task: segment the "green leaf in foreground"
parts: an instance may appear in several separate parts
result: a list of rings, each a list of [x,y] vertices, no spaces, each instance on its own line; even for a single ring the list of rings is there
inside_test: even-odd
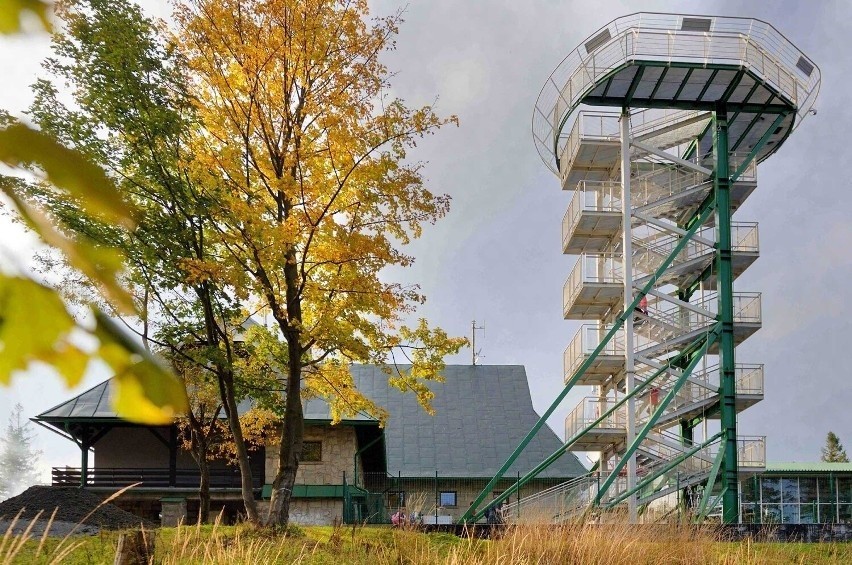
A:
[[[96,245],[80,236],[75,239],[68,238],[54,227],[49,218],[38,209],[29,205],[20,195],[15,179],[0,178],[0,192],[4,192],[15,205],[24,223],[38,234],[44,242],[62,252],[70,264],[87,276],[114,307],[125,313],[135,313],[135,307],[131,296],[121,285],[118,280],[118,274],[123,265],[121,252],[114,248]]]
[[[76,386],[82,379],[91,359],[100,358],[115,372],[116,394],[111,400],[116,411],[120,416],[130,421],[152,424],[170,423],[175,416],[185,412],[187,405],[185,391],[181,383],[148,352],[132,339],[105,314],[95,310],[96,327],[91,334],[100,341],[98,347],[91,353],[82,350],[69,340],[72,331],[87,332],[85,328],[80,327],[68,311],[56,291],[26,277],[10,276],[0,273],[0,384],[8,384],[14,372],[27,370],[33,362],[41,362],[51,365],[65,381],[68,386]]]
[[[123,200],[117,189],[101,168],[93,164],[78,152],[66,147],[51,137],[45,134],[20,123],[14,123],[0,130],[0,160],[11,167],[26,168],[36,165],[44,172],[46,181],[80,200],[84,207],[93,214],[102,215],[105,219],[130,229],[135,225],[132,206]]]
[[[41,0],[0,0],[0,33],[5,34],[11,34],[21,32],[21,15],[25,12],[29,12],[37,16],[40,21],[42,26],[45,31],[51,31],[52,27],[49,19],[49,15],[51,10],[51,3],[45,2]]]
[[[101,343],[98,354],[114,371],[115,394],[111,399],[113,407],[121,417],[130,421],[152,424],[167,424],[172,422],[175,417],[186,412],[188,405],[185,390],[182,384],[146,350],[125,335],[124,331],[102,312],[95,312],[97,326],[95,333]]]
[[[27,278],[8,276],[0,274],[0,384],[8,384],[13,372],[19,370],[25,370],[32,361],[45,361],[55,365],[58,371],[63,372],[64,358],[56,355],[57,348],[75,326],[74,320],[68,313],[62,301],[55,291]]]

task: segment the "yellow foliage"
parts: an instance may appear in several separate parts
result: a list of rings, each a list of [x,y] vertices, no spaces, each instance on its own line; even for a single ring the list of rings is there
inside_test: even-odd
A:
[[[439,117],[430,106],[414,109],[388,96],[389,74],[378,55],[392,47],[400,14],[370,22],[367,1],[333,2],[318,0],[195,0],[177,7],[178,45],[186,59],[200,126],[192,135],[194,159],[187,165],[196,182],[220,204],[212,213],[222,254],[215,261],[186,265],[192,280],[210,280],[233,291],[241,299],[260,298],[281,332],[272,339],[288,343],[277,350],[263,345],[256,363],[273,366],[279,381],[302,375],[305,394],[329,400],[334,421],[365,411],[384,419],[385,413],[356,390],[346,365],[352,362],[392,364],[391,384],[413,392],[428,410],[431,397],[427,383],[438,379],[445,355],[458,351],[467,341],[430,329],[423,319],[413,330],[403,325],[424,299],[418,288],[389,282],[380,274],[388,266],[410,266],[414,260],[399,249],[449,211],[449,196],[432,194],[423,184],[422,164],[406,161],[407,152],[422,137],[458,119]]]

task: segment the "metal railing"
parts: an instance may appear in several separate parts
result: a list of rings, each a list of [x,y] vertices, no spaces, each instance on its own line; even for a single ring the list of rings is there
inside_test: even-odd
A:
[[[619,284],[623,283],[623,264],[620,254],[606,253],[599,254],[581,254],[578,259],[563,287],[563,306],[566,314],[574,303],[584,284],[603,284],[612,283]]]
[[[556,157],[560,156],[565,142],[560,133],[567,117],[601,79],[627,61],[638,58],[666,63],[691,62],[706,64],[730,64],[749,68],[796,106],[799,124],[812,107],[819,90],[820,72],[817,66],[770,24],[754,19],[708,16],[711,22],[711,32],[694,32],[681,30],[684,16],[675,14],[637,13],[614,20],[590,36],[588,40],[567,55],[552,73],[539,94],[534,111],[532,128],[537,150],[547,166],[557,175]],[[808,75],[801,68],[799,61],[804,61],[813,68]],[[588,52],[585,46],[599,38],[600,42]]]
[[[608,325],[601,323],[582,325],[563,353],[563,366],[565,380],[569,379],[582,363],[585,356],[591,354],[600,343],[609,329]],[[600,356],[623,356],[625,351],[624,331],[622,327],[613,337],[600,352]]]
[[[564,249],[575,230],[577,222],[584,211],[603,212],[621,212],[621,187],[619,182],[611,181],[581,181],[577,186],[574,194],[564,215],[562,224],[563,244]]]
[[[588,397],[581,400],[578,404],[566,418],[565,423],[565,441],[573,439],[577,434],[607,411],[613,408],[617,401],[609,398]],[[622,408],[614,412],[597,425],[594,429],[611,429],[624,430],[626,425],[626,411]]]
[[[738,450],[737,460],[739,468],[753,468],[757,469],[766,467],[765,436],[739,436],[737,440]]]
[[[86,485],[92,487],[110,487],[119,488],[141,482],[138,488],[197,488],[200,484],[200,472],[196,469],[176,469],[173,474],[168,468],[110,468],[98,467],[87,471]],[[210,469],[210,488],[241,488],[241,476],[238,468]],[[52,486],[80,486],[82,478],[81,468],[63,467],[53,467],[52,472]],[[253,488],[262,488],[263,484],[262,468],[253,469]]]
[[[563,286],[563,310],[566,314],[573,305],[584,284],[623,283],[623,261],[621,253],[583,253],[579,257]],[[639,279],[654,272],[674,247],[679,240],[673,236],[664,235],[652,245],[647,245],[636,240],[638,254],[634,258],[635,278]],[[759,253],[759,239],[758,224],[754,222],[740,222],[731,224],[732,242],[732,252],[737,253]],[[701,257],[715,254],[715,249],[696,241],[688,243],[685,248],[674,261],[675,266]],[[710,227],[699,231],[699,235],[714,237],[710,232],[714,229]]]

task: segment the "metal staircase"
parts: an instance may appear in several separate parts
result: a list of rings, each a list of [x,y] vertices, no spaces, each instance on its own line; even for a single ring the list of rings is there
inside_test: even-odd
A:
[[[734,349],[762,326],[760,293],[733,291],[734,281],[756,260],[760,253],[757,223],[732,221],[732,216],[756,188],[756,164],[772,155],[810,112],[819,90],[820,74],[815,64],[769,24],[753,19],[638,13],[615,20],[596,32],[561,62],[541,90],[533,117],[533,139],[546,165],[559,177],[563,190],[574,191],[562,224],[562,253],[579,256],[563,288],[564,319],[584,322],[563,353],[564,388],[460,520],[465,521],[483,515],[479,507],[522,450],[574,387],[594,387],[565,420],[565,444],[497,497],[504,500],[569,450],[598,453],[595,472],[516,503],[511,514],[517,521],[561,521],[625,506],[629,520],[635,521],[639,510],[673,494],[700,518],[721,502],[724,522],[738,521],[738,480],[745,474],[758,472],[764,467],[764,438],[737,436],[737,414],[763,399],[763,366],[736,363]]]
[[[564,224],[563,249],[582,252],[564,287],[563,310],[565,319],[596,320],[594,324],[584,324],[565,350],[564,377],[569,382],[582,365],[589,364],[574,384],[594,387],[595,396],[583,399],[566,419],[565,437],[572,450],[598,453],[601,478],[628,456],[636,457],[633,481],[613,479],[602,492],[599,479],[585,486],[595,495],[564,498],[610,508],[633,498],[639,506],[709,480],[719,453],[719,437],[705,437],[697,443],[691,432],[705,419],[719,418],[722,399],[717,361],[707,361],[719,353],[718,342],[707,338],[720,322],[717,270],[713,268],[717,249],[715,216],[699,217],[701,205],[713,191],[713,171],[701,171],[693,149],[710,118],[704,112],[667,112],[662,118],[648,119],[653,110],[643,110],[624,117],[632,123],[654,123],[654,127],[630,127],[630,139],[641,139],[639,150],[630,152],[630,210],[625,212],[621,193],[620,171],[609,152],[594,151],[600,140],[598,134],[588,138],[581,133],[574,138],[575,151],[560,166],[566,180],[578,180],[574,192]],[[731,223],[731,277],[736,279],[759,257],[757,223]],[[762,322],[759,293],[732,293],[733,342],[736,346],[758,330]],[[735,410],[746,409],[763,398],[763,367],[738,365]],[[671,364],[670,359],[703,342],[705,346],[700,361],[705,366],[683,379],[682,363]],[[630,324],[618,330],[602,352],[597,347],[624,314],[626,295],[631,303],[638,294],[645,297],[636,307],[628,304]],[[752,168],[732,208],[740,206],[756,185],[756,171]],[[630,271],[633,282],[625,294],[625,237],[630,237]],[[593,112],[595,122],[602,125],[622,119],[619,113]],[[635,443],[631,428],[649,426],[641,442]],[[741,473],[760,471],[763,461],[749,461]],[[645,389],[629,403],[622,399],[638,387]],[[632,349],[627,353],[627,331],[632,332]],[[576,124],[589,122],[583,111],[579,113]],[[576,511],[560,510],[561,517],[576,516]],[[632,384],[628,386],[627,370],[632,361]],[[674,149],[676,153],[665,163],[665,154]],[[579,488],[572,483],[564,488],[571,491]],[[688,235],[684,227],[695,226]],[[601,414],[612,412],[600,422]]]

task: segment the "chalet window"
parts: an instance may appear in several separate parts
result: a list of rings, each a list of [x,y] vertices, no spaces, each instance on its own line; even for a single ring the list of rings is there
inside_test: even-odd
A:
[[[457,493],[454,491],[444,491],[440,493],[440,507],[457,507]]]
[[[322,441],[305,441],[303,444],[302,462],[322,462]]]
[[[391,491],[387,493],[387,504],[388,508],[400,508],[405,506],[406,500],[406,493],[403,491]]]

